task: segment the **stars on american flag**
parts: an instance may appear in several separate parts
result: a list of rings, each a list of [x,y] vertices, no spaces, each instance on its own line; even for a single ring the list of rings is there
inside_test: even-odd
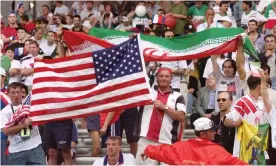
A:
[[[104,82],[110,80],[120,77],[121,77],[142,71],[142,67],[141,58],[139,52],[138,41],[136,38],[132,38],[126,42],[108,49],[106,49],[94,52],[93,56],[93,60],[96,74],[96,79],[98,83]]]

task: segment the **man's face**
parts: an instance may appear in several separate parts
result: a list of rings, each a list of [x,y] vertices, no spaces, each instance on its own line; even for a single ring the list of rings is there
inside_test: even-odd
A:
[[[18,39],[21,40],[25,39],[26,37],[26,32],[23,30],[19,29],[17,32]]]
[[[41,40],[43,35],[43,31],[40,29],[38,29],[35,34],[35,39],[37,40]]]
[[[18,10],[18,12],[23,14],[24,12],[25,14],[25,8],[23,4]]]
[[[37,56],[38,54],[39,48],[35,45],[37,44],[30,44],[30,54],[34,55],[32,56]]]
[[[106,5],[105,10],[106,12],[110,12],[111,10],[111,6],[110,5]]]
[[[227,13],[229,6],[228,4],[222,4],[221,8],[220,6],[220,11],[224,13],[225,15]]]
[[[246,4],[244,3],[243,3],[242,4],[242,10],[245,11],[250,7]]]
[[[223,71],[225,76],[228,77],[233,77],[234,75],[234,68],[232,66],[230,61],[226,61],[228,62],[224,62],[223,67]]]
[[[49,13],[49,11],[47,7],[42,7],[42,14],[44,15],[48,15]]]
[[[207,140],[213,141],[215,138],[215,130],[210,129],[210,130],[205,131],[202,133],[202,137]]]
[[[8,16],[8,20],[9,24],[15,24],[16,22],[16,15],[15,14],[11,14]]]
[[[91,2],[87,2],[86,4],[87,10],[92,10],[93,8],[93,3]]]
[[[24,50],[27,52],[25,53],[29,53],[30,47],[30,41],[26,41],[24,44]]]
[[[8,56],[11,61],[13,60],[14,56],[14,51],[10,50],[7,50],[5,54],[7,56]]]
[[[69,16],[66,16],[66,23],[69,25],[73,23],[73,19]]]
[[[196,1],[195,4],[196,7],[200,8],[201,7],[203,2],[201,1]]]
[[[215,15],[215,12],[212,10],[207,10],[206,13],[206,20],[213,20]]]
[[[265,71],[264,69],[264,74],[266,78],[267,81],[269,78],[269,76],[268,69],[266,69]]]
[[[167,38],[173,38],[174,37],[174,33],[170,31],[166,31],[168,32],[165,32],[164,37]]]
[[[2,75],[0,76],[1,78],[1,87],[3,82],[4,84],[6,77],[4,75]],[[3,88],[2,86],[1,88]]]
[[[170,72],[165,70],[160,71],[157,75],[157,83],[159,87],[161,87],[166,88],[170,86],[172,78],[172,76]]]
[[[80,19],[76,17],[73,18],[73,23],[75,27],[79,27],[80,25]]]
[[[209,76],[209,78],[207,80],[207,85],[208,87],[212,87],[217,84],[216,83],[214,76]]]
[[[23,87],[22,90],[22,99],[25,99],[27,95],[27,93],[25,89]]]
[[[258,26],[257,25],[255,22],[249,22],[248,24],[248,28],[249,32],[253,32],[257,31]]]
[[[55,39],[55,34],[51,32],[50,31],[47,35],[47,40],[49,43],[53,43]]]
[[[121,150],[121,146],[119,142],[119,140],[114,140],[108,139],[106,145],[107,143],[107,155],[112,156],[114,156],[118,154]]]
[[[268,50],[272,50],[276,48],[276,42],[274,37],[267,37],[265,41],[265,48]]]
[[[21,104],[22,100],[22,91],[21,87],[16,87],[18,88],[9,88],[8,92],[8,96],[9,96],[13,105],[17,105]]]
[[[229,98],[229,93],[225,92],[221,92],[218,96],[217,100],[219,108],[220,111],[223,112],[227,111],[230,107],[232,103],[232,102]]]

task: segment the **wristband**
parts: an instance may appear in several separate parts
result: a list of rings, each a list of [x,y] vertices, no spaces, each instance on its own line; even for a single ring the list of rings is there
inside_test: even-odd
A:
[[[10,36],[9,38],[12,42],[15,38],[14,36]]]

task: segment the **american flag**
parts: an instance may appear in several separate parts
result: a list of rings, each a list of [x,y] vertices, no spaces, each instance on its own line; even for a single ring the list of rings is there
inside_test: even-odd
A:
[[[140,54],[138,43],[138,36],[119,45],[106,49],[85,54],[81,54],[52,60],[36,60],[35,64],[31,106],[31,117],[34,124],[39,124],[55,120],[62,120],[87,116],[100,113],[120,110],[150,104],[151,100],[149,92],[149,86],[146,80],[146,71],[145,73],[143,58]]]

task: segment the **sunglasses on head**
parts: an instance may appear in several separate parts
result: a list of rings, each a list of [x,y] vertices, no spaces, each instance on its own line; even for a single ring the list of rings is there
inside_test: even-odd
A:
[[[221,102],[225,102],[227,99],[223,98],[218,98],[217,101],[218,102],[223,101]]]

